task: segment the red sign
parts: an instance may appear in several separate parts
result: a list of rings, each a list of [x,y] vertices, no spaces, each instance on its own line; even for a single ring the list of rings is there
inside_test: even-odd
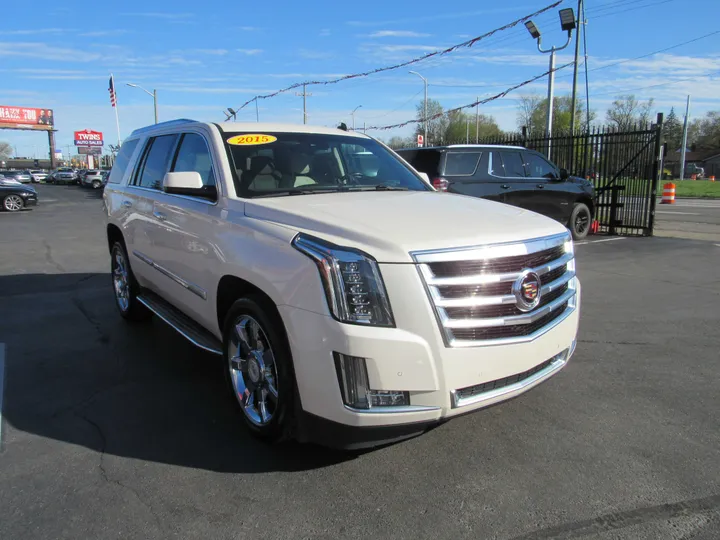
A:
[[[54,118],[53,111],[49,109],[26,108],[22,107],[4,106],[0,106],[0,127],[31,126],[39,127],[40,126],[47,126],[43,129],[50,129],[54,124]]]
[[[93,131],[93,130],[86,129],[86,130],[74,132],[75,146],[99,146],[99,147],[103,146],[103,136],[102,132]]]
[[[424,145],[424,137],[422,134],[418,134],[417,137],[417,143],[418,147],[423,147]]]

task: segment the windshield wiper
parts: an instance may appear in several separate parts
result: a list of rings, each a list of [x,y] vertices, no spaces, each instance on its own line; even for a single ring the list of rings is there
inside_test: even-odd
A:
[[[324,187],[291,188],[283,190],[269,191],[253,196],[253,198],[263,198],[280,196],[299,195],[307,195],[316,193],[320,194],[327,193],[333,193],[346,190],[343,186],[328,186]]]
[[[346,186],[343,190],[352,191],[408,191],[409,188],[402,186],[396,186],[385,184],[380,184],[376,185],[366,185]]]

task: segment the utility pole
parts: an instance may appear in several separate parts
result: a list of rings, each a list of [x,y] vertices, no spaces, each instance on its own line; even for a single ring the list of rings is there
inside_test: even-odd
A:
[[[479,142],[479,102],[480,100],[478,96],[476,99],[477,104],[476,105],[476,144],[480,143]]]
[[[257,95],[255,99],[256,117],[256,122],[260,123],[259,122],[259,115],[258,100]]]
[[[571,137],[575,132],[575,125],[576,121],[575,116],[577,92],[578,64],[582,26],[584,22],[582,19],[583,15],[583,0],[578,0],[578,7],[577,14],[579,19],[578,24],[575,43],[575,48],[573,72],[573,85],[571,101],[571,108],[570,131]]]
[[[306,88],[306,84],[303,84],[303,92],[301,93],[295,93],[296,96],[302,96],[303,98],[303,123],[307,125],[307,114],[306,99],[308,96],[312,96],[312,93],[307,93]]]
[[[690,99],[690,95],[688,95],[687,100],[686,109],[683,128],[683,135],[681,152],[680,175],[680,179],[684,181],[686,155],[687,141],[688,121],[689,115]]]
[[[470,121],[469,117],[466,117],[466,144],[469,144],[469,129]]]
[[[424,117],[423,121],[424,125],[424,137],[423,146],[429,146],[428,135],[428,83],[427,79],[418,73],[414,71],[410,71],[409,74],[415,74],[423,80],[424,84]]]

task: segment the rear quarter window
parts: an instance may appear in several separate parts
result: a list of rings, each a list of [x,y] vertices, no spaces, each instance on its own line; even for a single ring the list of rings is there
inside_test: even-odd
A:
[[[137,146],[139,139],[126,141],[122,146],[116,157],[108,179],[108,183],[118,184],[122,181],[131,158]]]
[[[475,174],[482,152],[448,152],[446,158],[444,176],[471,176]]]
[[[434,177],[439,176],[439,168],[441,156],[441,152],[436,150],[424,150],[420,149],[416,150],[411,149],[399,151],[398,154],[410,164],[415,170],[428,174],[431,178]]]

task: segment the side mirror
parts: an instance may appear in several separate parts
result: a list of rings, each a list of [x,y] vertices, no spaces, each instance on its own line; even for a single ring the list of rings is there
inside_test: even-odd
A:
[[[168,172],[163,179],[163,189],[166,193],[171,194],[191,196],[216,199],[217,195],[217,191],[215,186],[204,186],[202,179],[199,173],[195,171],[188,171],[184,172]]]
[[[562,168],[559,170],[560,176],[560,180],[566,180],[569,178],[569,174],[567,170],[567,169]]]
[[[430,180],[428,174],[423,172],[418,172],[418,175],[424,180],[428,183],[430,183]]]

